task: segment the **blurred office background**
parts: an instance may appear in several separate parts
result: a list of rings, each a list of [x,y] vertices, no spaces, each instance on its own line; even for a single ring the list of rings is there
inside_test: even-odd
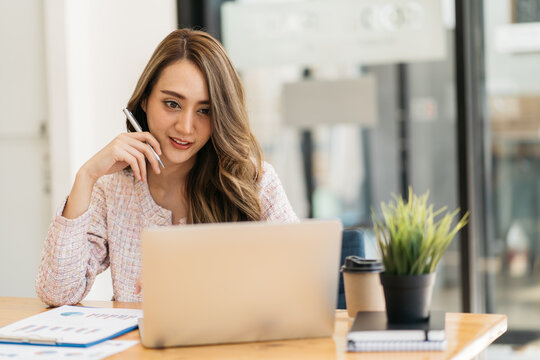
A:
[[[507,313],[510,329],[500,342],[514,344],[514,348],[488,348],[487,358],[538,358],[534,344],[540,337],[540,258],[540,190],[537,179],[540,169],[540,0],[465,1],[457,0],[313,0],[309,1],[135,0],[0,0],[0,109],[0,156],[3,167],[0,183],[0,296],[35,296],[33,284],[47,227],[57,207],[68,193],[77,169],[125,127],[121,110],[126,103],[143,68],[160,39],[179,26],[202,27],[224,42],[244,81],[252,127],[264,150],[266,160],[274,165],[299,217],[340,218],[346,226],[363,227],[369,235],[371,209],[411,186],[419,194],[429,190],[435,207],[470,208],[473,216],[468,231],[455,240],[439,266],[433,306],[448,311],[469,311]],[[101,275],[88,298],[107,299],[112,295],[109,272]],[[369,242],[368,254],[377,256],[373,242]]]

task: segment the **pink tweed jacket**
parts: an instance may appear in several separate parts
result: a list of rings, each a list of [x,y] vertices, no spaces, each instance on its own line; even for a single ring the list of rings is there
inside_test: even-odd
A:
[[[126,170],[100,178],[94,187],[89,209],[77,219],[68,219],[61,216],[65,203],[61,205],[48,231],[36,280],[36,292],[43,302],[55,306],[78,303],[87,295],[97,275],[111,266],[114,301],[137,302],[142,300],[142,296],[134,294],[135,288],[141,269],[140,234],[143,228],[158,226],[172,225],[172,212],[157,205],[151,195],[147,184],[136,180],[130,170]],[[264,162],[259,195],[262,207],[262,217],[264,221],[293,222],[299,221],[287,198],[280,181],[272,166]]]

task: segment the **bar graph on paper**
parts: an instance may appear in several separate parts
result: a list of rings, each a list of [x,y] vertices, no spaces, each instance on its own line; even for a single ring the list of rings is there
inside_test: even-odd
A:
[[[138,319],[136,315],[123,315],[103,313],[94,313],[86,315],[82,313],[70,313],[69,316],[71,316],[68,326],[51,325],[29,324],[18,328],[12,331],[15,334],[38,334],[44,336],[70,333],[85,334],[90,334],[99,332],[102,326],[106,326],[113,320],[119,320],[126,321],[134,319]],[[89,319],[94,320],[103,320],[101,321],[94,321],[91,323],[97,327],[93,327],[86,321],[84,327],[81,323],[80,326],[71,326],[76,325],[74,321],[70,321],[77,316],[84,316],[79,319],[84,321]],[[66,316],[64,312],[61,316]]]
[[[26,360],[31,359],[55,360],[67,358],[72,359],[97,360],[106,358],[111,355],[125,350],[138,343],[136,340],[110,340],[88,348],[51,347],[22,345],[0,344],[0,359]]]
[[[135,309],[94,308],[70,306],[63,306],[22,320],[4,327],[0,329],[0,337],[19,339],[56,339],[57,342],[65,343],[84,344],[107,338],[125,329],[136,327],[139,318],[142,317],[142,311]]]

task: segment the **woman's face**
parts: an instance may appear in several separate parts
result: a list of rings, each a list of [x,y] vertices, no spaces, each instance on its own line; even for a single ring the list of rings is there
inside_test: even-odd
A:
[[[166,162],[170,164],[183,164],[191,166],[195,163],[197,153],[208,141],[212,133],[211,117],[207,82],[203,74],[195,64],[188,60],[181,60],[164,68],[147,101],[143,103],[143,109],[146,113],[149,129],[152,134],[159,142]]]

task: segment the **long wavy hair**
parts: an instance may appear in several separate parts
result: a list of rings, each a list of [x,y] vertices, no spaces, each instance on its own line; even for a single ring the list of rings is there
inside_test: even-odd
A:
[[[250,128],[246,109],[244,90],[239,77],[223,46],[206,32],[187,29],[180,29],[172,32],[159,44],[145,68],[128,103],[128,108],[136,117],[144,131],[148,131],[147,116],[141,105],[149,96],[161,73],[168,65],[184,59],[189,60],[199,68],[204,75],[208,86],[212,127],[213,131],[210,139],[197,154],[197,159],[187,178],[186,189],[188,209],[187,223],[206,223],[261,220],[261,207],[258,195],[259,187],[259,179],[262,172],[262,151]],[[129,132],[134,130],[126,120]]]

